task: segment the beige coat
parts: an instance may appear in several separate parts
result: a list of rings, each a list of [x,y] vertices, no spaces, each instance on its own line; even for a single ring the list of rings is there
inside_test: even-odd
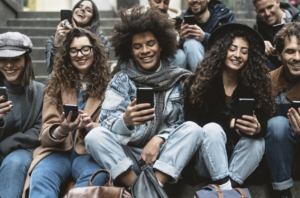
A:
[[[50,134],[52,131],[60,125],[60,117],[64,108],[58,109],[54,105],[50,104],[51,97],[44,95],[43,111],[42,115],[43,119],[42,127],[39,138],[41,146],[35,149],[33,156],[33,160],[27,174],[27,176],[24,187],[22,198],[28,197],[28,189],[30,182],[30,176],[32,171],[37,164],[44,158],[49,155],[54,151],[67,151],[71,150],[73,146],[77,154],[81,155],[88,154],[85,149],[84,137],[80,131],[76,134],[75,141],[73,144],[73,138],[74,132],[70,131],[69,135],[63,139],[57,140],[51,137]],[[84,111],[86,113],[90,116],[94,123],[94,127],[98,126],[98,117],[100,109],[100,105],[102,101],[98,98],[93,97],[89,97],[86,104]],[[77,104],[77,100],[76,89],[72,90],[62,90],[61,94],[63,104]]]

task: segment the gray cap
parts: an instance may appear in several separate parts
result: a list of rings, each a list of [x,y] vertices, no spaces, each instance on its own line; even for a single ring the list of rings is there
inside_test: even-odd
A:
[[[33,46],[31,40],[25,35],[18,32],[5,32],[7,33],[0,34],[0,57],[16,57],[21,55],[27,52],[31,53],[32,51]]]

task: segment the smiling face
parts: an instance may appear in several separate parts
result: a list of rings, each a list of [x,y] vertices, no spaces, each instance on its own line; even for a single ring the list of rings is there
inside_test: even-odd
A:
[[[282,61],[286,77],[293,81],[295,79],[299,79],[300,77],[300,43],[294,35],[290,37],[290,40],[287,36],[285,39],[285,44],[282,53],[278,53],[278,57],[280,61]]]
[[[255,3],[255,10],[258,15],[262,21],[263,21],[268,25],[280,24],[281,23],[281,19],[283,15],[283,13],[280,9],[280,1],[278,0],[261,0]]]
[[[228,69],[235,70],[237,71],[243,68],[248,59],[248,51],[249,46],[247,41],[243,38],[239,37],[235,37],[231,45],[227,51],[227,56],[225,60],[225,64]]]
[[[208,5],[207,4],[211,1],[209,0],[187,0],[188,5],[190,10],[191,10],[194,15],[201,15],[208,9]]]
[[[83,36],[85,37],[75,37],[72,42],[70,46],[70,54],[73,56],[75,49],[80,50],[78,49],[82,49],[83,50],[79,51],[76,57],[71,57],[70,55],[71,63],[76,69],[77,69],[79,73],[85,76],[86,75],[89,73],[94,60],[94,53],[93,48],[91,48],[89,53],[88,53],[88,49],[84,49],[87,48],[84,46],[93,46],[88,38],[89,37]],[[88,54],[89,55],[83,55],[81,51],[83,51],[84,54]]]
[[[93,17],[93,6],[91,2],[89,1],[83,1],[79,6],[79,7],[75,9],[73,13],[73,17],[76,22],[77,26],[83,28],[89,25],[90,24]]]
[[[163,13],[167,13],[169,6],[169,4],[170,0],[148,0],[148,2],[151,7],[155,7],[162,11]]]
[[[160,64],[160,53],[162,49],[159,45],[158,41],[152,33],[152,32],[148,31],[148,32],[139,33],[134,35],[132,38],[132,55],[137,64],[142,68],[146,70],[154,72],[159,68]]]
[[[25,56],[23,53],[23,55],[16,57],[8,58],[4,58],[0,57],[0,72],[4,75],[5,79],[5,81],[12,85],[21,85],[22,76],[25,66]]]

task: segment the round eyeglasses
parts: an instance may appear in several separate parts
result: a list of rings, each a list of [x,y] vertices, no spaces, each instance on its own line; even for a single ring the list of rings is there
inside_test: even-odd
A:
[[[91,46],[86,45],[84,46],[80,49],[72,48],[70,48],[69,54],[71,57],[75,57],[77,56],[79,51],[80,51],[82,55],[86,56],[86,55],[90,54],[91,50],[93,47]]]

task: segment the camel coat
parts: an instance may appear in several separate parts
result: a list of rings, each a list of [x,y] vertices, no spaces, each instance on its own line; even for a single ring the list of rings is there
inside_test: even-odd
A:
[[[45,94],[44,98],[42,118],[43,120],[42,127],[39,138],[41,146],[35,149],[33,156],[33,160],[27,174],[27,176],[24,187],[23,192],[22,198],[28,197],[28,191],[30,180],[31,173],[35,166],[44,158],[49,155],[54,151],[70,151],[74,145],[75,152],[80,155],[88,154],[85,149],[84,137],[80,130],[76,135],[74,144],[73,139],[74,131],[70,131],[69,135],[62,139],[58,140],[51,137],[50,133],[57,128],[60,124],[60,117],[63,111],[63,108],[59,109],[55,106],[50,104],[51,98]],[[94,123],[94,126],[97,127],[99,120],[98,116],[100,111],[100,105],[102,101],[101,98],[89,97],[85,107],[83,111],[89,115]],[[71,90],[61,90],[62,100],[63,104],[77,104],[77,99],[76,90],[75,89]]]

